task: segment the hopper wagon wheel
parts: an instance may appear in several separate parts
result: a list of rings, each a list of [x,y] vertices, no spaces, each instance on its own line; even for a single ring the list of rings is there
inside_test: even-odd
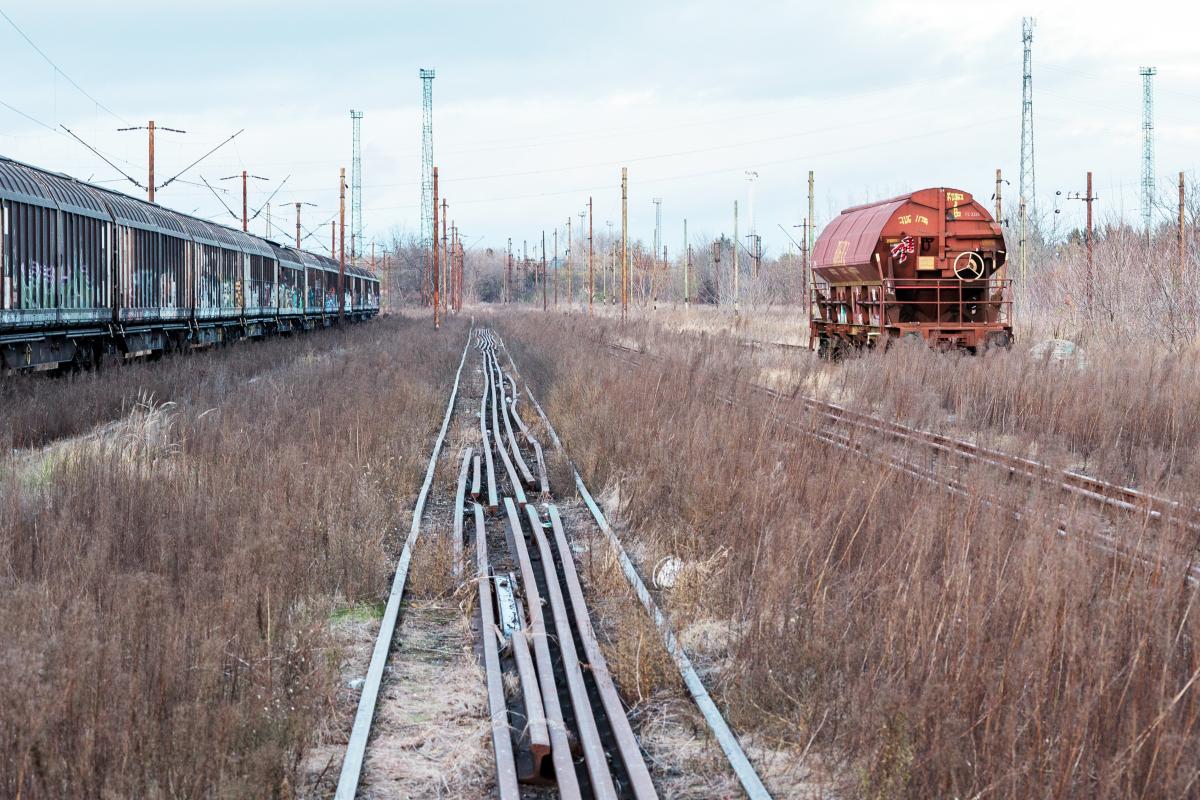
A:
[[[966,282],[979,280],[985,275],[986,267],[981,257],[975,252],[969,251],[958,254],[953,263],[953,269],[956,276],[962,281]]]

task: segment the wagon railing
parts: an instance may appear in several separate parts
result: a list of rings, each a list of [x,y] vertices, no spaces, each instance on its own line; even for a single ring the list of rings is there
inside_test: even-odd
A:
[[[1012,318],[1011,279],[990,278],[964,282],[956,278],[895,278],[872,284],[846,287],[833,287],[826,284],[814,286],[812,290],[812,312],[814,320],[847,324],[878,326],[889,324],[888,311],[905,307],[919,309],[929,325],[1009,325]],[[925,296],[898,298],[898,292],[924,291]],[[839,288],[845,296],[834,295]],[[933,290],[933,298],[927,296],[929,290]],[[965,296],[968,291],[977,297]]]

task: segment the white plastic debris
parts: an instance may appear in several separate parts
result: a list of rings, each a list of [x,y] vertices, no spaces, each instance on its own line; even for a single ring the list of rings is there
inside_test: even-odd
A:
[[[656,587],[660,589],[666,589],[673,588],[676,584],[683,566],[683,562],[678,557],[670,556],[661,560],[657,565],[655,569],[653,578]]]
[[[1087,364],[1086,352],[1072,341],[1061,339],[1049,339],[1038,343],[1030,349],[1030,356],[1035,360],[1076,366],[1078,368],[1083,368]]]

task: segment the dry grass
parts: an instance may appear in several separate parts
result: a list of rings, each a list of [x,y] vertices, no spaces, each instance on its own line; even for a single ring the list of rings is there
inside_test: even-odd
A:
[[[394,320],[292,341],[270,342],[193,358],[69,379],[4,383],[5,424],[14,443],[29,444],[76,433],[118,417],[149,395],[176,405],[146,405],[118,426],[52,453],[9,458],[0,486],[0,620],[6,633],[0,649],[0,795],[27,798],[74,796],[289,797],[305,750],[333,717],[339,667],[330,652],[330,613],[342,604],[372,603],[385,596],[398,543],[396,527],[417,486],[467,327],[454,323],[439,339],[414,324]]]
[[[1200,674],[1194,642],[1200,633],[1196,591],[1182,580],[1181,567],[1156,575],[1105,557],[1082,540],[1062,540],[1041,517],[1016,522],[981,499],[999,490],[1009,501],[1049,510],[1056,499],[981,472],[958,475],[979,496],[960,499],[816,442],[778,419],[806,420],[799,403],[772,402],[743,386],[767,369],[787,369],[794,383],[931,428],[962,432],[1064,466],[1076,466],[1200,505],[1195,448],[1200,371],[1151,349],[1111,350],[1078,369],[1031,361],[1024,349],[973,360],[907,348],[838,366],[820,365],[802,353],[751,354],[716,337],[682,337],[641,320],[626,323],[514,315],[497,323],[590,485],[620,484],[622,513],[646,558],[669,552],[689,563],[717,565],[704,584],[703,602],[665,600],[681,627],[703,622],[728,631],[729,660],[711,675],[732,720],[740,729],[822,754],[845,793],[864,797],[1193,797],[1200,787]],[[619,336],[644,342],[662,358],[633,367],[600,343]],[[1081,525],[1091,520],[1065,507],[1058,518]]]

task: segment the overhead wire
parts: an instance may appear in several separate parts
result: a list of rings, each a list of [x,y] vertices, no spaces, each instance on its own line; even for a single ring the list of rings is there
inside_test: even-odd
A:
[[[78,83],[52,60],[1,8],[0,14],[13,28],[55,71],[65,79],[77,90],[86,97],[99,108],[115,118],[128,123],[124,118],[114,112],[81,87]]]

